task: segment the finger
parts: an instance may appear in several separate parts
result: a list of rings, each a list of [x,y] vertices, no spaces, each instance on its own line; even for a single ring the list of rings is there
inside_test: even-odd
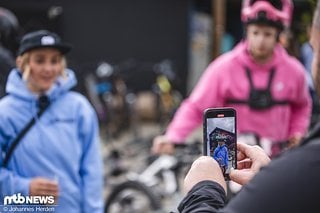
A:
[[[44,185],[42,189],[49,192],[58,192],[59,190],[59,189],[58,185],[54,186],[50,185],[46,185],[45,187]]]
[[[268,157],[265,152],[260,146],[256,145],[249,145],[241,143],[240,142],[237,146],[238,150],[248,157],[249,158],[253,160],[251,161],[262,160],[268,160]]]
[[[237,155],[237,160],[240,161],[247,158],[247,156],[242,152],[238,150]]]
[[[44,179],[40,182],[40,186],[45,188],[52,189],[58,188],[58,184],[57,181],[50,180],[46,179]]]
[[[242,185],[243,183],[241,182],[243,182],[241,178],[243,178],[243,172],[240,172],[242,171],[235,169],[237,170],[231,170],[229,176],[230,174],[230,179],[235,182]]]
[[[237,170],[231,170],[230,173],[230,179],[235,182],[241,185],[243,185],[250,181],[252,179],[253,175],[251,171],[246,169],[242,170],[241,170],[235,169]]]
[[[31,195],[41,195],[45,196],[49,195],[58,196],[59,194],[59,190],[57,189],[58,190],[53,190],[40,187],[36,187],[32,189]]]
[[[244,160],[244,159],[248,158],[248,150],[253,146],[246,145],[248,144],[243,143],[239,142],[241,143],[237,143],[237,157],[238,161]]]
[[[158,154],[160,149],[161,145],[157,139],[156,141],[154,141],[153,145],[151,150],[153,154]]]
[[[252,161],[249,159],[244,159],[246,160],[238,161],[237,165],[237,169],[241,170],[242,169],[247,169],[251,167],[252,165]]]
[[[41,179],[43,180],[39,181],[38,190],[39,191],[43,194],[47,194],[48,193],[53,194],[57,194],[59,190],[59,187],[57,182],[55,181],[45,179]]]
[[[162,152],[167,153],[169,150],[169,148],[167,144],[162,144],[161,149]]]
[[[251,168],[251,170],[256,172],[260,171],[261,167],[265,166],[266,165],[268,164],[262,161],[253,161]]]
[[[164,145],[165,149],[165,153],[168,154],[173,154],[174,152],[174,145],[170,143]]]
[[[156,145],[157,144],[153,144],[152,148],[151,149],[152,154],[157,154],[158,153],[158,149]]]
[[[37,195],[46,196],[51,196],[58,197],[59,195],[59,191],[45,190],[41,190],[37,192]]]
[[[250,147],[253,147],[244,143],[237,143],[237,149],[239,152],[245,154],[243,155],[247,155],[247,154],[250,149]]]

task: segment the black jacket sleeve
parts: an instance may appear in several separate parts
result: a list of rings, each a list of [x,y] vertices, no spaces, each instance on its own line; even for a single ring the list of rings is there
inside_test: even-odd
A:
[[[194,186],[180,204],[178,208],[180,212],[184,213],[203,212],[203,213],[208,212],[217,212],[220,208],[224,207],[226,200],[226,195],[224,190],[221,185],[217,183],[212,181],[207,180],[205,181],[200,182]]]
[[[320,194],[320,139],[316,139],[303,146],[290,150],[271,162],[268,166],[264,168],[245,186],[241,190],[235,197],[231,199],[225,207],[221,208],[225,203],[225,196],[221,186],[214,182],[202,182],[195,186],[183,200],[179,207],[179,212],[203,212],[236,213],[282,213],[287,212],[294,213],[309,212],[307,213],[320,212],[320,204],[319,200]]]

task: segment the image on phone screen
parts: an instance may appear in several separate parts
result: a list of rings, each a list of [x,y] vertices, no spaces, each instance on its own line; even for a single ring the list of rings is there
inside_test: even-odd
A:
[[[205,131],[206,129],[205,136],[206,146],[205,151],[207,152],[206,155],[211,156],[217,161],[226,179],[229,179],[229,175],[231,167],[236,168],[236,119],[235,114],[226,112],[227,111],[223,111],[219,112],[208,113],[205,117]]]

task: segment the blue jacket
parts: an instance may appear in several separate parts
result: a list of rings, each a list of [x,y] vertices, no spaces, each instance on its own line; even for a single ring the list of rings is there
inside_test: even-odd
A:
[[[218,145],[215,149],[213,155],[214,159],[221,165],[219,166],[224,166],[228,167],[228,151],[226,146],[225,144],[221,146]]]
[[[36,118],[36,123],[23,138],[15,150],[11,158],[7,168],[0,167],[0,203],[3,204],[3,197],[19,193],[25,195],[29,195],[29,185],[31,178],[40,176],[48,178],[57,179],[59,184],[59,194],[58,203],[55,208],[55,212],[70,213],[76,213],[85,212],[89,213],[98,212],[103,212],[103,181],[102,162],[99,150],[98,124],[96,115],[92,107],[83,95],[69,90],[77,83],[73,71],[67,69],[67,79],[59,78],[53,87],[48,92],[51,104],[44,113],[41,118]],[[3,152],[5,153],[12,142],[32,117],[36,117],[38,109],[37,104],[37,97],[28,90],[18,70],[13,69],[9,76],[6,88],[8,95],[0,100],[0,164],[2,164],[3,158]]]

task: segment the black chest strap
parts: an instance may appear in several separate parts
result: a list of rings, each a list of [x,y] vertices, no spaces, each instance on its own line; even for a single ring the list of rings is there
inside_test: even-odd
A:
[[[263,89],[259,89],[255,88],[250,69],[247,67],[245,67],[247,79],[248,79],[250,87],[250,91],[248,95],[247,94],[247,99],[240,99],[228,98],[226,102],[228,104],[245,104],[249,106],[254,109],[266,109],[271,107],[275,105],[286,105],[290,102],[287,100],[277,100],[273,99],[272,93],[271,90],[272,83],[275,73],[275,69],[276,68],[272,67],[269,73],[269,77],[267,87]]]

